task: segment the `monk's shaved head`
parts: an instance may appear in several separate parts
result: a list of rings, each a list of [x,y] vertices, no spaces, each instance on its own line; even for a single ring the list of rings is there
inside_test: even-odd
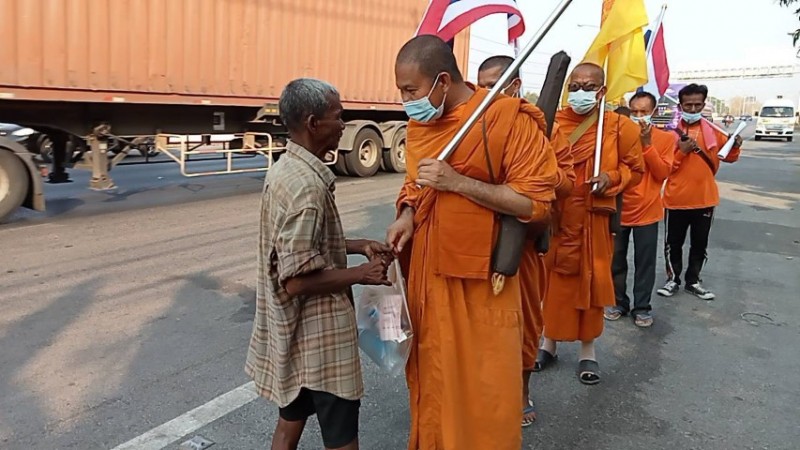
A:
[[[443,40],[436,36],[432,35],[422,35],[414,38],[407,42],[399,51],[396,61],[396,65],[407,64],[415,64],[420,72],[427,77],[434,78],[441,73],[448,73],[453,82],[459,83],[464,81],[457,64],[455,56],[452,50]]]
[[[585,79],[591,79],[601,85],[605,84],[605,74],[603,68],[596,64],[588,62],[584,62],[577,65],[573,70],[570,79],[578,78]]]
[[[503,55],[496,55],[498,56],[493,56],[485,60],[479,67],[479,73],[487,71],[493,69],[497,69],[501,74],[505,72],[508,68],[514,61],[514,58],[509,56]],[[519,78],[519,71],[517,71],[512,74],[511,79]]]

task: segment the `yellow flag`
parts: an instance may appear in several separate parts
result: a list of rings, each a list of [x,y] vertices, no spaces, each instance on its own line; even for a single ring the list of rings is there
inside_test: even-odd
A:
[[[625,93],[630,92],[647,83],[647,72],[646,53],[642,28],[648,25],[648,18],[643,0],[605,0],[603,4],[603,11],[600,31],[584,57],[583,62],[591,62],[603,67],[607,58],[606,83],[608,90],[606,97],[606,102],[614,102],[622,98]]]

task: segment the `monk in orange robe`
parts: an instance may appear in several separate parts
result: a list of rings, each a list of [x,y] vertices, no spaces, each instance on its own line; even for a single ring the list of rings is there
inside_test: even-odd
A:
[[[529,390],[530,377],[534,367],[543,327],[542,303],[546,289],[547,277],[543,256],[536,248],[536,240],[539,234],[546,231],[542,226],[539,230],[533,229],[524,249],[519,274],[522,301],[523,325],[522,361],[523,365],[522,378],[523,382],[522,401],[522,427],[529,426],[536,420],[536,411]],[[569,142],[559,129],[558,124],[554,123],[550,138],[558,164],[556,189],[556,199],[562,199],[569,195],[573,188],[575,176]],[[478,86],[492,89],[514,60],[511,56],[497,55],[487,59],[479,66],[478,77]],[[503,93],[511,97],[520,97],[521,79],[517,70],[512,76]]]
[[[519,450],[522,444],[519,403],[522,342],[522,313],[518,275],[506,278],[504,288],[497,294],[493,293],[491,257],[499,228],[498,214],[506,214],[528,222],[547,221],[554,196],[557,161],[543,131],[546,127],[542,112],[526,102],[503,96],[495,100],[446,162],[435,159],[488,92],[464,81],[451,50],[440,38],[425,35],[414,38],[399,51],[395,70],[396,81],[410,119],[407,140],[407,176],[397,202],[397,220],[387,229],[387,241],[398,253],[410,256],[407,267],[408,302],[415,334],[406,374],[410,394],[411,428],[408,450]]]
[[[572,144],[572,153],[577,180],[570,196],[559,202],[561,217],[546,258],[549,270],[548,286],[543,307],[544,323],[544,340],[537,357],[536,370],[540,370],[556,359],[556,341],[581,341],[578,369],[579,380],[586,385],[600,382],[599,369],[595,354],[594,341],[603,332],[604,308],[615,304],[614,288],[611,269],[613,250],[613,238],[609,226],[610,217],[616,210],[616,196],[639,183],[644,172],[644,164],[638,126],[628,118],[613,112],[605,112],[599,176],[593,178],[595,145],[597,133],[598,103],[605,93],[603,69],[594,64],[581,63],[572,71],[568,85],[570,107],[558,112],[556,119]]]

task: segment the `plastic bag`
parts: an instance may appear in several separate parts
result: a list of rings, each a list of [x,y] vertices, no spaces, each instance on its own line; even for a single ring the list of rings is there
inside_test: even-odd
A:
[[[393,286],[365,286],[356,302],[356,314],[359,346],[365,354],[383,370],[395,377],[403,372],[410,353],[413,334],[405,290],[405,282],[398,264],[394,261],[389,268],[388,277]]]

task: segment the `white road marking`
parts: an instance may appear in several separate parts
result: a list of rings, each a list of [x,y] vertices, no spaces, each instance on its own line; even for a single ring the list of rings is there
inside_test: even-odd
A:
[[[226,415],[251,402],[259,397],[255,390],[255,384],[251,381],[217,397],[202,405],[135,438],[116,447],[111,450],[159,450],[200,428]]]

